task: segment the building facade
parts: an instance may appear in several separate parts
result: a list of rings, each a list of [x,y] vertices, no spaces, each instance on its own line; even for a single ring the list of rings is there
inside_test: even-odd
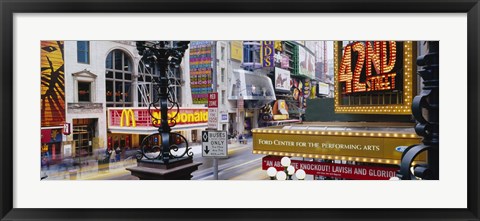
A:
[[[42,93],[42,153],[63,157],[90,156],[105,148],[126,150],[138,148],[145,137],[157,131],[155,124],[155,110],[148,109],[157,97],[153,83],[159,79],[158,68],[144,65],[133,41],[53,41],[42,43],[42,80],[43,85],[57,85],[57,88],[44,86]],[[169,69],[171,96],[177,100],[180,108],[178,113],[170,113],[177,123],[172,130],[183,135],[190,142],[200,142],[201,131],[206,129],[208,120],[204,116],[206,110],[208,93],[215,92],[219,95],[217,129],[227,131],[230,137],[249,136],[253,128],[299,122],[306,107],[306,99],[316,97],[315,88],[316,76],[315,67],[319,51],[320,42],[284,41],[191,41],[179,68]],[[49,79],[59,80],[60,82],[46,81]]]

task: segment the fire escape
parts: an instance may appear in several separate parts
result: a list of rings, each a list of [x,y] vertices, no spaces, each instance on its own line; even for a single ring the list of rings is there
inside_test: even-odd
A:
[[[159,75],[151,72],[155,72],[155,69],[151,69],[142,62],[140,62],[139,65],[140,66],[139,70],[144,70],[143,75],[143,81],[137,79],[137,90],[139,97],[139,102],[137,106],[146,107],[152,102],[156,95],[152,90],[159,90],[155,88],[155,78],[157,82]],[[181,88],[185,81],[181,79],[181,69],[173,67],[168,67],[167,74],[169,80],[169,84],[168,86],[171,91],[171,97],[176,100],[180,101],[181,97]],[[179,102],[179,103],[181,107],[181,102]],[[144,80],[149,79],[151,80]]]

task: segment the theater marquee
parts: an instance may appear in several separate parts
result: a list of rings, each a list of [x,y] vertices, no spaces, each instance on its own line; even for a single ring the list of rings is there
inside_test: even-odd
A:
[[[349,42],[335,41],[334,46],[335,98],[335,113],[363,114],[381,114],[410,115],[412,101],[415,89],[415,75],[416,69],[413,54],[416,50],[416,46],[415,42],[407,41],[355,41]]]
[[[398,164],[403,152],[403,148],[421,142],[421,138],[413,133],[407,133],[376,131],[321,131],[293,130],[261,128],[253,130],[253,154],[260,154],[278,156],[286,156],[310,158],[338,160],[343,160],[372,163],[393,164]],[[426,156],[422,153],[418,158],[419,162],[426,160]]]

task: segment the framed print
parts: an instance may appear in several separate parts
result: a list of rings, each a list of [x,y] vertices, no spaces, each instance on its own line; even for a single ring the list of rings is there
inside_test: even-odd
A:
[[[208,0],[173,2],[161,0],[145,1],[2,1],[1,76],[2,87],[1,142],[1,220],[121,220],[274,219],[387,219],[417,220],[428,219],[479,220],[478,108],[479,0],[456,1],[446,0],[403,2],[391,1],[379,2],[366,0],[334,2],[320,0],[307,2],[281,1],[237,1],[221,2]]]

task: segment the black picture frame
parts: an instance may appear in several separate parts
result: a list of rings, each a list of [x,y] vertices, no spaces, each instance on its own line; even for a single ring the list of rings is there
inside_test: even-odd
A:
[[[478,0],[426,0],[410,1],[388,0],[383,1],[373,0],[304,0],[300,1],[286,0],[231,0],[227,1],[215,0],[139,0],[71,0],[1,0],[1,39],[0,43],[1,53],[1,72],[0,76],[1,88],[1,125],[0,138],[2,146],[0,148],[1,162],[0,166],[1,172],[0,179],[1,191],[0,210],[1,220],[210,220],[214,219],[221,220],[316,220],[324,219],[353,220],[357,219],[370,220],[479,220],[479,173],[479,138],[478,134],[479,88],[480,82],[478,77],[480,60],[479,53],[479,23],[480,5]],[[20,125],[13,125],[13,39],[13,13],[82,13],[80,12],[97,13],[168,13],[177,12],[246,13],[270,13],[281,12],[306,13],[467,13],[468,27],[468,132],[468,196],[467,209],[304,209],[187,209],[183,208],[173,209],[25,209],[13,208],[13,128]],[[421,200],[421,196],[404,196],[416,200]],[[430,27],[425,27],[426,32]],[[255,3],[255,7],[249,6]]]

